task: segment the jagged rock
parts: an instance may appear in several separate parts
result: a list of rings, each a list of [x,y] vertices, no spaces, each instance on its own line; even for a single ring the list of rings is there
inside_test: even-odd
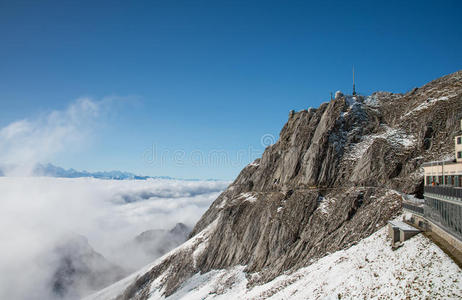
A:
[[[420,166],[422,162],[451,155],[453,147],[453,138],[462,115],[462,70],[431,82],[406,94],[378,92],[368,97],[343,95],[337,92],[335,101],[321,104],[318,109],[294,113],[283,127],[278,141],[266,149],[261,158],[244,168],[227,190],[220,195],[198,222],[192,232],[189,244],[174,251],[149,271],[135,279],[117,299],[146,299],[153,290],[153,284],[166,295],[172,294],[184,281],[195,273],[245,264],[247,273],[259,272],[253,283],[265,282],[285,272],[290,272],[307,265],[314,259],[349,246],[370,235],[401,210],[401,192],[422,194],[422,173]]]
[[[168,230],[163,230],[159,229],[146,231],[136,236],[131,245],[145,253],[148,260],[144,263],[148,263],[161,256],[182,243],[187,240],[188,236],[191,231],[189,227],[182,223],[177,223],[172,229]]]
[[[127,272],[118,266],[108,261],[91,247],[85,237],[75,234],[69,234],[61,239],[47,259],[50,265],[55,267],[54,273],[50,281],[50,287],[53,293],[56,298],[69,299],[80,299],[84,296],[96,291],[126,276]]]

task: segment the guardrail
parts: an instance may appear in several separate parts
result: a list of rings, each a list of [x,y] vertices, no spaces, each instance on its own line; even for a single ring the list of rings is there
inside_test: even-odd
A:
[[[407,202],[403,202],[402,207],[403,205],[403,208],[420,215],[423,216],[424,214],[424,207],[422,206],[415,205]]]
[[[456,188],[448,186],[426,186],[425,185],[424,190],[425,193],[434,194],[440,195],[453,198],[457,198],[462,201],[462,188]]]

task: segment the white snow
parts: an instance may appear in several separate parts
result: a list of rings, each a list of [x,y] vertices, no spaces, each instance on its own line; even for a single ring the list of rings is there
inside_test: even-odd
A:
[[[328,214],[329,212],[329,210],[332,205],[336,200],[337,199],[333,198],[320,197],[320,203],[317,209],[320,213],[324,214]]]
[[[193,253],[193,257],[194,267],[196,267],[197,263],[197,259],[205,250],[208,244],[208,242],[209,241],[205,240],[199,244],[198,245],[196,249],[195,249]]]
[[[255,161],[251,163],[247,166],[251,166],[258,167],[260,164]]]
[[[407,298],[432,299],[460,299],[462,295],[462,270],[444,252],[425,237],[420,234],[408,240],[397,250],[391,249],[387,226],[350,248],[332,253],[316,261],[311,260],[312,264],[294,272],[281,275],[268,283],[251,287],[247,286],[249,278],[260,278],[260,273],[245,274],[245,266],[237,266],[227,269],[215,270],[205,273],[198,273],[183,283],[181,287],[166,299],[327,299],[403,299]],[[206,247],[199,244],[206,242],[211,232],[216,228],[217,220],[195,237],[150,265],[121,281],[86,299],[111,299],[123,292],[126,287],[140,276],[174,252],[194,246],[194,257]],[[168,270],[151,284],[149,300],[164,299],[162,281],[173,270]]]
[[[244,193],[240,194],[237,198],[244,200],[242,201],[254,202],[258,199],[257,198],[255,194],[251,192],[246,192],[248,193]]]
[[[346,102],[350,107],[351,107],[355,105],[360,105],[360,102],[358,100],[358,96],[348,95],[345,96]]]
[[[374,234],[348,249],[336,252],[322,258],[310,265],[291,274],[279,276],[269,283],[251,288],[247,288],[248,281],[243,270],[245,266],[239,266],[225,270],[216,270],[203,274],[197,274],[187,281],[183,285],[178,291],[167,299],[339,299],[394,299],[415,298],[460,299],[462,295],[462,273],[460,268],[440,249],[420,234],[405,242],[402,247],[394,251],[390,248],[390,242],[387,237],[387,228],[385,227]],[[157,293],[152,299],[161,299]],[[249,276],[258,277],[257,273]]]
[[[355,160],[360,159],[373,143],[377,139],[384,139],[389,143],[393,145],[398,145],[402,146],[406,148],[413,146],[416,140],[413,135],[409,135],[402,131],[385,125],[383,125],[382,133],[378,134],[368,135],[362,137],[360,142],[355,144],[346,152],[345,157],[346,159]]]
[[[377,95],[373,95],[371,96],[367,96],[365,100],[364,101],[365,104],[371,107],[378,107],[379,105],[379,101]]]
[[[425,102],[422,103],[418,106],[404,115],[402,118],[409,116],[419,111],[427,109],[435,104],[440,101],[445,101],[449,99],[449,97],[447,96],[441,96],[443,97],[435,98],[430,98]]]

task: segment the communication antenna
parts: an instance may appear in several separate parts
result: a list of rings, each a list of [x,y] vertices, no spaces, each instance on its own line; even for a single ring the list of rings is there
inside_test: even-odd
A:
[[[353,96],[357,95],[356,94],[355,87],[355,77],[354,64],[353,67]]]

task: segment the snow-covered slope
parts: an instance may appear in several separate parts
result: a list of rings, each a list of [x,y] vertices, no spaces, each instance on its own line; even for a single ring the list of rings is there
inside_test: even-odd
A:
[[[165,261],[167,261],[171,258],[176,258],[184,252],[192,255],[193,260],[190,262],[195,265],[197,256],[204,250],[211,233],[215,230],[217,222],[216,220],[201,232],[175,249],[164,255],[152,263],[114,284],[102,290],[97,293],[85,298],[85,300],[110,299],[114,299],[121,295],[135,283],[160,266]],[[166,276],[179,271],[177,270],[168,269],[167,271],[153,282],[152,281],[150,290],[152,294],[159,296],[157,298],[162,298],[161,294],[162,292],[161,287],[162,279]]]
[[[251,281],[260,275],[256,273],[246,275],[243,265],[224,270],[214,270],[203,274],[197,273],[183,284],[176,292],[166,299],[307,299],[372,299],[377,298],[386,299],[425,298],[436,299],[460,299],[462,295],[462,271],[444,252],[425,237],[420,234],[405,242],[403,247],[393,251],[387,238],[387,228],[384,227],[369,237],[361,241],[355,246],[330,254],[291,274],[282,275],[263,285],[252,286]],[[127,285],[144,272],[139,272],[88,299],[109,299],[120,294]],[[151,284],[149,299],[164,299],[163,292],[159,285],[160,279]],[[199,238],[207,234],[208,229],[186,244],[173,251],[177,251],[183,247],[189,247]]]
[[[266,148],[261,158],[246,166],[234,181],[213,203],[197,223],[190,236],[194,238],[212,224],[216,226],[201,243],[195,242],[186,248],[179,247],[146,272],[137,277],[117,294],[117,299],[155,299],[163,297],[210,297],[223,294],[227,298],[241,297],[245,298],[273,296],[282,298],[291,296],[271,292],[280,288],[280,280],[290,280],[295,287],[300,282],[298,290],[282,289],[301,297],[313,295],[338,297],[349,286],[358,286],[357,293],[372,293],[389,285],[399,289],[394,281],[403,268],[414,268],[416,273],[428,274],[424,262],[430,257],[436,261],[441,258],[431,256],[433,252],[426,253],[424,240],[404,252],[401,263],[395,252],[385,253],[379,258],[375,255],[367,261],[356,252],[337,257],[330,269],[322,269],[329,263],[319,264],[319,272],[308,272],[316,260],[322,259],[335,252],[347,249],[372,235],[400,212],[403,193],[421,196],[423,192],[421,165],[424,161],[434,160],[453,152],[452,138],[456,133],[462,113],[462,70],[431,82],[406,94],[376,93],[369,97],[342,95],[313,109],[291,112],[276,143]],[[413,277],[403,284],[420,289],[421,282]],[[366,266],[354,270],[359,256],[374,270],[368,270]],[[422,261],[413,265],[413,254],[423,248]],[[434,293],[441,292],[434,285],[435,278],[426,287]],[[434,103],[429,107],[407,114],[424,103]],[[389,251],[383,237],[377,245]],[[441,273],[445,280],[450,277],[449,273]],[[369,253],[368,248],[363,246],[362,253]],[[452,290],[447,280],[445,290]],[[377,284],[378,286],[364,287],[360,285]],[[431,102],[442,97],[449,99]],[[378,262],[384,263],[382,269],[378,266]],[[200,282],[207,282],[203,289]],[[342,281],[347,281],[342,289]],[[309,283],[308,288],[302,286]]]

